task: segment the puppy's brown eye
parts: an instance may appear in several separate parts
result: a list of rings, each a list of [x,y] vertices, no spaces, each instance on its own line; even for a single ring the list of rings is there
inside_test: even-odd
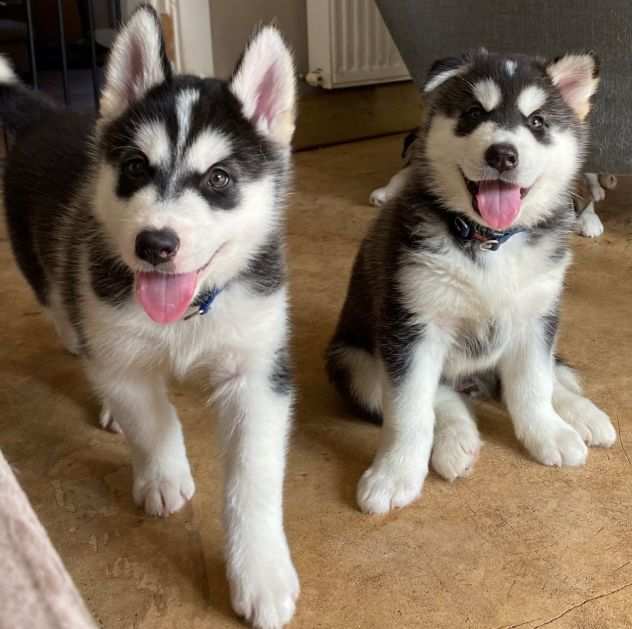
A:
[[[539,114],[532,114],[528,119],[528,123],[530,128],[535,129],[540,129],[545,126],[545,122],[543,116]]]
[[[135,155],[124,160],[122,164],[122,169],[126,176],[132,179],[139,179],[145,177],[149,170],[149,165],[147,159],[143,156],[139,155]]]
[[[224,170],[220,168],[212,168],[209,172],[206,178],[206,185],[211,188],[215,190],[220,190],[224,189],[230,185],[231,181],[230,175]]]
[[[465,111],[465,116],[471,120],[478,120],[483,116],[484,112],[483,108],[479,105],[474,105]]]

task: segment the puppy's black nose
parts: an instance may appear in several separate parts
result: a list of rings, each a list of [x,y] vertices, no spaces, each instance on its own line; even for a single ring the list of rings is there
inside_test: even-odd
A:
[[[498,143],[490,146],[485,153],[485,159],[488,165],[494,168],[499,172],[502,172],[512,170],[516,168],[518,164],[518,151],[513,145],[506,143]]]
[[[138,258],[153,265],[158,265],[168,261],[174,257],[178,250],[180,243],[178,236],[174,231],[168,228],[157,230],[143,230],[137,235],[135,243],[135,253]]]

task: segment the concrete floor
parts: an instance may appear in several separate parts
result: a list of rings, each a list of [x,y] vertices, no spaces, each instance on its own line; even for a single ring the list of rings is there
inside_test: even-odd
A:
[[[576,239],[576,262],[570,274],[563,313],[561,350],[584,374],[590,396],[614,418],[621,438],[612,450],[593,450],[584,469],[552,470],[531,461],[517,443],[506,415],[485,406],[478,413],[485,445],[472,477],[450,484],[430,474],[421,500],[404,510],[379,518],[363,516],[354,505],[355,484],[373,456],[378,429],[355,421],[343,407],[323,376],[322,353],[336,320],[357,246],[375,212],[366,202],[370,190],[385,181],[398,165],[400,138],[387,138],[297,154],[296,192],[291,199],[289,221],[295,351],[301,392],[287,476],[286,511],[287,530],[303,588],[293,628],[351,628],[498,629],[502,628],[613,629],[632,627],[632,224],[631,183],[620,187],[601,210],[607,233],[597,241]],[[97,409],[77,360],[65,353],[15,268],[4,232],[0,234],[0,379],[1,385],[0,444],[98,622],[109,629],[197,629],[241,626],[230,610],[222,560],[219,466],[213,436],[213,418],[195,381],[174,389],[173,397],[182,417],[198,491],[191,505],[165,521],[145,518],[134,506],[130,497],[131,471],[123,439],[96,428]]]

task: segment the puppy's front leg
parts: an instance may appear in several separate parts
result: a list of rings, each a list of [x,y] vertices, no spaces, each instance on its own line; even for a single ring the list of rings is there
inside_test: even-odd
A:
[[[383,409],[383,425],[378,450],[372,465],[363,475],[358,485],[357,498],[360,508],[367,513],[385,513],[396,507],[403,507],[419,496],[427,473],[430,454],[432,446],[435,417],[434,404],[436,393],[444,362],[446,344],[439,332],[429,327],[412,342],[405,342],[399,334],[391,334],[387,352],[382,346],[382,358],[385,369],[385,379]]]
[[[283,479],[293,393],[288,364],[287,351],[283,347],[265,365],[248,367],[226,386],[224,392],[220,392],[220,427],[225,456],[225,496],[224,513],[227,550],[227,565],[233,608],[259,628],[276,629],[286,624],[293,616],[299,589],[298,578],[292,563],[283,527]]]
[[[88,363],[88,374],[111,414],[111,418],[122,430],[131,447],[134,478],[133,493],[135,502],[151,515],[166,516],[180,509],[194,494],[195,487],[186,453],[181,426],[175,408],[169,403],[163,378],[158,374],[139,369],[118,369],[114,366],[93,363]]]
[[[547,339],[545,327],[548,323],[543,319],[529,321],[520,329],[515,330],[510,345],[501,358],[499,368],[504,398],[513,422],[517,437],[536,460],[543,464],[553,466],[573,466],[585,464],[587,455],[587,449],[579,434],[557,414],[553,407],[554,365],[552,345]]]

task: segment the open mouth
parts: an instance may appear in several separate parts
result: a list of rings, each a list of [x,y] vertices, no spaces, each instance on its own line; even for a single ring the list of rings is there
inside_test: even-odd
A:
[[[471,197],[473,207],[491,228],[497,230],[505,230],[511,226],[520,212],[522,201],[529,192],[529,188],[523,188],[516,184],[510,183],[499,179],[475,181],[470,180],[461,172]]]
[[[223,246],[222,244],[204,265],[195,271],[184,273],[171,273],[156,271],[141,271],[136,273],[135,289],[137,299],[149,317],[154,321],[161,324],[167,324],[181,319],[189,307],[196,293],[199,277],[209,266]]]

